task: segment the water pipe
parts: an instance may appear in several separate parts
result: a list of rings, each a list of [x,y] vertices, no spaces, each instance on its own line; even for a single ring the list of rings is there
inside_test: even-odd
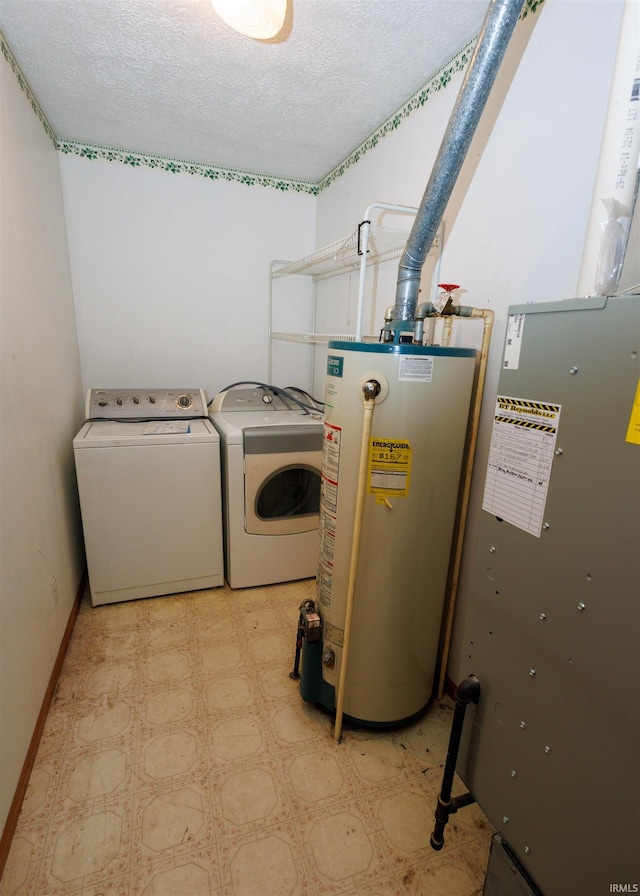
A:
[[[484,385],[486,376],[490,343],[494,319],[494,311],[487,309],[480,309],[467,306],[451,306],[448,311],[444,308],[443,313],[469,318],[483,318],[483,334],[481,347],[477,362],[476,374],[463,468],[456,535],[448,586],[442,644],[440,655],[440,666],[437,692],[438,700],[443,696],[453,623],[454,613],[459,581],[470,496],[473,467],[477,442]]]
[[[371,432],[373,411],[376,397],[380,391],[380,383],[375,380],[368,380],[362,385],[363,399],[363,420],[357,485],[354,523],[346,604],[346,611],[337,698],[334,738],[337,742],[341,740],[346,678],[353,612],[363,515],[369,445]]]
[[[415,214],[418,208],[400,205],[394,205],[381,202],[374,202],[367,207],[364,214],[364,218],[360,226],[360,237],[359,254],[361,255],[357,315],[355,341],[359,342],[363,341],[363,318],[364,298],[368,243],[371,225],[371,212],[375,209],[381,209],[401,213]]]
[[[418,305],[415,313],[414,334],[413,343],[420,345],[423,343],[424,333],[424,320],[428,317],[437,314],[437,308],[430,302],[426,302]],[[385,315],[385,321],[387,321],[387,317]]]

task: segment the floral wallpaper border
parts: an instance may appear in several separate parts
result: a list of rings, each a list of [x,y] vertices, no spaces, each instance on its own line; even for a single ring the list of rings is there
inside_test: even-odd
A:
[[[5,59],[10,66],[15,76],[21,89],[29,102],[33,111],[41,123],[47,135],[56,146],[57,141],[55,134],[24,77],[1,31],[0,32],[0,48]]]
[[[316,195],[340,177],[389,134],[395,131],[406,118],[425,105],[432,96],[448,86],[455,75],[463,71],[470,59],[477,39],[477,35],[465,45],[422,86],[413,96],[328,174],[317,183],[283,179],[271,176],[167,158],[129,151],[59,139],[54,132],[22,73],[3,35],[0,30],[0,46],[4,57],[11,67],[35,114],[58,151],[88,159],[99,159],[118,162],[135,167],[155,168],[172,173],[180,173],[200,176],[213,180],[224,180],[247,185],[273,188],[284,192],[288,191]],[[545,0],[526,0],[519,19],[524,19],[528,14],[536,12]]]
[[[401,107],[335,168],[318,183],[318,192],[324,189],[341,176],[370,150],[374,148],[386,136],[396,130],[407,117],[425,105],[432,96],[448,86],[454,76],[465,69],[471,58],[478,36],[478,34],[465,45],[444,65]],[[523,20],[530,13],[535,13],[545,0],[526,0],[519,18]]]
[[[318,184],[284,179],[260,174],[161,157],[129,151],[57,139],[55,144],[60,152],[90,159],[100,159],[108,161],[115,161],[134,167],[142,167],[155,168],[172,173],[198,175],[213,180],[224,180],[254,186],[270,187],[286,192],[288,191],[318,195]]]
[[[420,108],[436,93],[448,86],[454,76],[465,68],[471,57],[477,38],[477,36],[470,41],[416,93],[375,131],[355,150],[325,177],[319,183],[319,190],[324,189],[341,176],[354,165],[368,152],[376,146],[386,136],[396,130],[407,117]]]

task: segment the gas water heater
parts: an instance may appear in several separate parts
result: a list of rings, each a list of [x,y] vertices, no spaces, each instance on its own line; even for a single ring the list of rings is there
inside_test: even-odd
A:
[[[320,546],[316,605],[300,616],[314,616],[302,645],[300,690],[303,698],[334,711],[344,657],[343,710],[345,718],[370,726],[396,725],[419,715],[429,703],[432,693],[463,456],[474,377],[476,351],[471,349],[396,343],[333,342],[328,347],[320,517]],[[363,386],[374,382],[376,394],[367,433],[363,428],[364,409]],[[355,573],[346,662],[345,624],[352,565]],[[359,549],[352,563],[355,530],[360,526]],[[358,476],[362,456],[366,461],[364,480]]]
[[[342,717],[373,726],[395,725],[419,715],[431,699],[475,369],[475,349],[423,345],[419,329],[425,315],[456,314],[474,316],[471,309],[444,307],[441,313],[428,302],[418,313],[421,272],[523,4],[523,0],[491,0],[475,47],[398,268],[395,302],[382,343],[328,342],[320,516],[321,540],[316,602],[306,601],[301,607],[293,678],[302,662],[300,691],[304,699],[336,710],[336,740]]]

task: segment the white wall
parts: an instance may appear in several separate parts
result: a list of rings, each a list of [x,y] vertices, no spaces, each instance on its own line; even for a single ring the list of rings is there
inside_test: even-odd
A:
[[[465,614],[469,596],[469,579],[486,465],[492,415],[509,304],[570,298],[575,295],[622,13],[622,0],[547,0],[538,12],[519,23],[444,217],[446,232],[440,280],[463,285],[463,303],[493,309],[496,317],[486,388],[449,673],[454,682],[468,674],[461,655]],[[419,205],[462,79],[459,75],[451,86],[434,97],[344,175],[319,195],[318,239],[331,242],[354,227],[371,201]],[[375,296],[380,311],[395,300],[395,280],[392,292]],[[335,296],[340,285],[332,280]]]
[[[68,259],[58,155],[31,108],[7,62],[0,57],[0,99],[3,117],[0,132],[0,184],[2,192],[0,298],[1,322],[0,545],[0,830],[4,826],[80,581],[84,564],[73,466],[72,439],[81,422],[82,410],[79,358]],[[58,599],[54,603],[50,581],[56,578]]]
[[[292,259],[314,250],[316,197],[186,175],[62,155],[61,161],[84,387],[203,386],[211,396],[230,383],[244,378],[264,381],[267,376],[267,307],[269,263],[276,258]]]

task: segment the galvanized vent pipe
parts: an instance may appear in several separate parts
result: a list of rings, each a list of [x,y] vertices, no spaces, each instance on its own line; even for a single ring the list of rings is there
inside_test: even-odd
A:
[[[412,328],[412,324],[401,324],[413,321],[419,293],[421,271],[443,217],[445,210],[508,44],[525,0],[491,0],[470,62],[429,180],[399,265],[393,320],[385,329],[397,331]]]

